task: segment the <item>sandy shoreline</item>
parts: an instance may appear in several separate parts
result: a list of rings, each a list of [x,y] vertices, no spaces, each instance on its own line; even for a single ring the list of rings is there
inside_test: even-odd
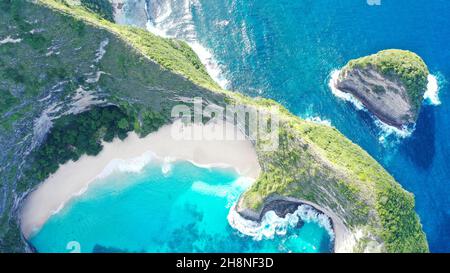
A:
[[[245,140],[241,132],[232,126],[226,126],[226,132],[235,130],[239,136],[233,140],[180,140],[173,137],[171,125],[167,125],[144,138],[139,138],[137,134],[132,133],[123,141],[116,139],[111,143],[105,143],[102,151],[96,156],[83,156],[76,162],[71,161],[63,165],[52,175],[37,187],[26,199],[20,213],[20,225],[24,235],[27,239],[46,222],[51,215],[58,211],[72,198],[84,192],[93,181],[109,167],[112,161],[121,160],[132,160],[143,156],[146,152],[150,152],[162,159],[179,160],[186,160],[203,167],[232,167],[242,176],[256,179],[260,172],[260,168],[255,150],[250,140]],[[212,125],[205,125],[206,130]]]

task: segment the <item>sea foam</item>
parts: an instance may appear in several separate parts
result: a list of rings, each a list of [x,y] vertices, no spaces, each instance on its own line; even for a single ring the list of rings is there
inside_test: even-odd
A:
[[[373,116],[375,125],[381,130],[381,132],[379,136],[379,140],[382,144],[389,136],[393,135],[398,137],[399,138],[407,138],[411,136],[415,128],[415,126],[409,127],[404,127],[401,129],[391,126],[381,121],[374,116],[372,115]]]
[[[157,158],[153,152],[146,152],[138,157],[133,158],[124,160],[125,159],[115,159],[109,162],[107,166],[103,170],[96,178],[98,179],[102,179],[107,177],[115,172],[119,172],[138,173],[142,171],[146,165],[147,165],[153,160]]]
[[[359,110],[363,110],[365,111],[366,109],[362,103],[350,93],[347,93],[340,90],[336,87],[339,78],[340,70],[333,70],[330,76],[329,87],[333,94],[337,97],[343,100],[350,102]]]
[[[209,74],[219,85],[221,87],[225,89],[228,86],[229,82],[224,76],[223,70],[223,66],[218,63],[218,62],[210,50],[201,45],[199,42],[188,42],[188,43],[194,51],[199,57],[201,61],[205,66]]]
[[[438,80],[436,76],[430,74],[429,76],[428,74],[428,80],[427,89],[424,95],[425,102],[426,102],[432,105],[440,105],[441,103],[439,96],[439,89],[440,91]]]
[[[415,124],[409,127],[404,127],[401,129],[391,126],[381,121],[371,114],[374,118],[375,124],[381,131],[379,138],[379,143],[385,143],[388,138],[393,135],[399,138],[407,138],[411,136],[415,129]],[[431,105],[435,105],[436,106],[441,104],[439,97],[439,89],[438,78],[430,74],[428,77],[427,91],[424,94],[424,103]]]
[[[309,116],[305,118],[303,118],[307,121],[313,122],[314,123],[323,125],[332,126],[332,124],[331,120],[325,119],[323,119],[319,116]]]
[[[400,129],[389,125],[385,123],[380,120],[374,115],[372,113],[368,112],[374,121],[374,124],[380,129],[379,140],[380,143],[385,143],[389,137],[394,136],[398,139],[407,138],[411,136],[415,129],[415,126],[405,127]],[[340,71],[338,70],[333,70],[330,76],[329,87],[333,94],[337,97],[343,100],[350,102],[359,110],[367,111],[363,104],[351,94],[340,91],[336,86]],[[429,75],[428,80],[427,89],[424,95],[425,102],[434,105],[438,105],[441,103],[438,96],[439,86],[437,78],[433,75]]]
[[[202,181],[198,181],[194,182],[192,186],[191,185],[192,190],[205,195],[215,196],[227,199],[226,207],[229,208],[233,206],[237,201],[243,192],[244,192],[253,184],[255,180],[251,178],[241,176],[236,179],[232,184],[224,186],[225,185],[211,185],[206,183]]]
[[[214,56],[212,52],[201,44],[198,39],[192,14],[192,7],[196,7],[201,12],[201,5],[199,1],[189,0],[182,0],[182,5],[170,1],[166,1],[161,5],[157,6],[154,17],[149,20],[146,25],[147,30],[159,36],[170,38],[175,38],[186,41],[197,55],[202,63],[206,68],[210,76],[223,88],[227,88],[229,82],[223,75],[223,65],[220,65]],[[150,7],[146,6],[148,10]]]
[[[300,221],[308,223],[313,222],[326,229],[332,241],[334,238],[334,233],[330,219],[324,214],[319,212],[309,205],[299,205],[295,212],[286,214],[283,218],[278,216],[274,211],[268,211],[262,218],[261,222],[257,222],[245,219],[237,212],[234,205],[230,210],[227,218],[230,226],[239,231],[241,234],[252,237],[254,240],[259,241],[265,239],[272,239],[276,236],[285,236],[288,230],[296,227]]]
[[[228,186],[221,186],[211,185],[206,183],[202,181],[197,181],[193,183],[191,188],[195,191],[202,194],[220,197],[226,197],[230,189]]]

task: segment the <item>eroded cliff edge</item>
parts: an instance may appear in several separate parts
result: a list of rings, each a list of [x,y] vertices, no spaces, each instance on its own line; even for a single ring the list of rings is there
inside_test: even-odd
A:
[[[383,122],[387,124],[401,129],[415,123],[417,119],[419,112],[427,86],[429,71],[424,61],[415,53],[409,51],[392,49],[381,51],[375,54],[350,61],[340,72],[335,87],[341,91],[352,94],[372,113]]]
[[[419,219],[414,210],[414,197],[403,189],[375,160],[333,128],[299,119],[275,102],[258,98],[254,99],[221,89],[210,78],[196,55],[185,43],[155,36],[142,29],[117,25],[79,6],[64,1],[42,0],[35,3],[19,0],[2,2],[2,18],[8,18],[1,30],[2,37],[9,35],[18,43],[7,43],[1,64],[15,77],[2,76],[2,80],[7,88],[16,99],[2,116],[1,143],[7,152],[2,156],[2,194],[7,197],[2,200],[0,242],[0,251],[24,251],[26,245],[20,234],[17,223],[17,212],[24,197],[61,162],[45,162],[46,166],[36,156],[47,144],[53,130],[44,126],[36,127],[36,120],[45,122],[47,118],[57,123],[63,116],[70,116],[67,122],[80,122],[80,113],[90,113],[93,106],[115,105],[126,118],[128,124],[125,131],[113,124],[120,136],[130,130],[143,134],[171,122],[170,113],[171,106],[181,103],[189,105],[193,97],[203,97],[206,104],[229,105],[243,105],[263,111],[275,107],[279,109],[279,148],[269,152],[259,146],[255,146],[263,172],[260,178],[241,199],[239,210],[259,212],[267,201],[277,196],[308,202],[342,222],[352,243],[345,251],[425,252],[429,250]],[[92,132],[91,139],[94,143],[100,141],[100,127]],[[30,175],[29,168],[48,170],[38,176]],[[25,87],[30,93],[20,93]],[[91,71],[92,66],[99,70]]]

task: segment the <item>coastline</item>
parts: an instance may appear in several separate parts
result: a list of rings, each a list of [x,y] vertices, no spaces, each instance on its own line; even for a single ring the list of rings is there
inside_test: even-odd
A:
[[[398,182],[397,181],[393,181],[388,175],[387,173],[385,176],[384,170],[379,168],[379,167],[383,167],[376,164],[370,164],[370,166],[364,165],[366,166],[362,166],[361,162],[367,163],[366,162],[372,163],[370,155],[369,156],[362,151],[357,149],[352,149],[351,152],[352,150],[351,158],[359,159],[359,156],[361,156],[361,160],[348,160],[349,164],[340,164],[339,160],[335,160],[337,161],[337,165],[341,167],[343,166],[343,169],[352,172],[356,169],[361,165],[361,167],[365,167],[367,166],[369,172],[372,173],[376,174],[380,174],[381,175],[376,175],[372,180],[372,176],[369,176],[369,182],[375,182],[378,180],[383,180],[378,177],[383,178],[387,177],[390,183],[391,181],[394,182],[390,184],[386,184],[388,190],[389,189],[397,190],[394,192],[399,193],[399,197],[403,197],[406,196],[406,192],[401,192],[399,191],[397,186],[396,188],[390,186],[394,186],[398,184]],[[6,249],[11,251],[12,250],[23,250],[23,246],[19,244],[18,240],[15,240],[17,236],[17,224],[19,224],[17,220],[17,206],[20,206],[22,202],[23,197],[27,195],[31,191],[30,186],[29,186],[27,187],[26,188],[26,194],[22,194],[19,199],[15,197],[13,201],[14,202],[12,206],[13,210],[9,209],[8,206],[11,206],[11,201],[8,200],[12,198],[6,199],[3,205],[2,208],[6,208],[5,213],[8,213],[12,211],[14,214],[12,218],[15,218],[10,221],[9,220],[10,215],[7,215],[7,222],[3,234],[2,234],[0,239],[1,239],[5,238],[6,239],[1,241],[6,242],[9,244]],[[408,227],[414,227],[415,229],[405,229],[404,233],[402,229],[401,231],[400,229],[401,235],[415,235],[417,236],[411,237],[405,237],[401,236],[400,238],[401,240],[397,242],[397,241],[394,242],[386,241],[386,245],[396,247],[390,249],[403,249],[412,251],[408,249],[421,249],[426,251],[426,239],[424,245],[422,242],[418,242],[425,246],[424,248],[418,248],[420,247],[414,248],[410,246],[415,246],[415,244],[411,244],[410,242],[414,240],[418,241],[423,239],[425,237],[418,233],[423,229],[420,225],[420,222],[416,221],[415,220],[414,224],[408,225]],[[408,222],[403,220],[404,219],[416,219],[417,221],[417,215],[415,218],[413,214],[402,217],[414,209],[408,209],[406,212],[402,211],[398,212],[397,210],[393,211],[389,211],[386,213],[382,213],[386,211],[382,210],[380,214],[384,216],[386,215],[389,216],[397,216],[401,217],[399,222],[396,220],[400,218],[394,217],[388,218],[389,222],[389,223],[394,222],[394,224],[397,222],[403,223]],[[11,175],[9,174],[14,174],[15,170],[14,168],[6,168],[7,172],[5,178],[7,182],[11,181],[13,182],[12,187],[7,187],[4,192],[8,197],[10,192],[15,193],[20,193],[20,189],[19,184],[15,183],[17,179],[17,176],[12,179],[10,179]],[[179,68],[179,67],[174,68],[170,66],[165,62],[159,62],[163,68],[167,68],[171,71],[178,71],[183,77],[183,75],[189,78],[190,72],[189,68],[192,68],[192,66],[188,66],[186,69],[183,67]],[[335,195],[341,193],[338,191],[331,190],[320,188],[319,187],[320,191],[316,193],[322,196],[325,194],[331,194]],[[130,94],[126,93],[128,94],[123,94],[123,99],[131,102],[133,98],[134,100],[132,101],[140,101],[141,97],[139,96],[133,97],[127,96]],[[311,143],[313,147],[323,147],[322,143],[320,141],[322,136],[321,134],[319,139],[314,139]],[[18,151],[22,151],[18,148],[27,147],[28,143],[25,138],[19,147],[18,142],[17,144],[17,149],[15,145],[14,145],[14,152]],[[294,136],[298,137],[299,141],[300,140],[305,136],[304,131],[298,130],[294,130],[296,131],[293,131]],[[69,10],[67,13],[72,16],[76,18],[74,19],[80,19],[80,21],[84,21],[89,22],[89,17],[84,18],[84,16],[81,16],[81,19],[80,18],[75,16],[76,13],[74,13]],[[382,230],[382,227],[377,226],[376,223],[368,222],[368,227],[374,229],[375,231]],[[333,132],[331,131],[328,132],[332,135],[333,140],[334,139],[339,140],[346,140],[345,137],[340,136],[339,134],[331,134]],[[329,159],[333,158],[337,154],[333,151],[331,151],[330,154],[324,155],[323,158],[325,159]],[[202,81],[203,77],[198,77],[200,78],[194,78],[192,81],[197,84],[202,85]],[[135,83],[137,79],[132,79],[128,77],[128,74],[127,77],[123,79],[123,83],[127,85],[129,79],[130,80]],[[158,84],[158,87],[162,87],[161,89],[162,91],[166,91],[164,82],[166,82],[165,79],[161,79],[163,80],[161,84]],[[143,93],[142,91],[149,91],[147,90],[146,89],[147,85],[143,85],[142,84],[143,90],[139,88],[136,89],[137,93]],[[10,166],[15,167],[16,163],[21,161],[17,161],[16,157],[14,157],[14,160],[9,161],[12,163],[6,167]],[[139,40],[137,44],[134,48],[138,49],[144,45]],[[149,57],[147,56],[154,53],[152,52],[148,53],[148,54],[144,52],[137,52],[139,53],[143,53],[138,56],[144,56]],[[414,200],[412,201],[409,199],[405,200],[410,202],[406,202],[410,205],[412,202],[412,206],[407,207],[409,208],[414,206]],[[15,142],[16,138],[12,138],[11,139],[15,141],[9,141],[7,142],[8,146],[13,146],[8,144],[12,144]],[[61,23],[61,26],[64,26],[68,25],[65,23],[69,23],[74,21],[72,20],[68,20],[68,22],[65,22]],[[275,158],[274,162],[277,163],[279,159],[283,160],[285,157],[282,156],[279,158]],[[296,170],[294,169],[293,171],[288,173],[288,174],[283,176],[283,179],[286,175],[288,178],[293,172],[294,174]],[[132,39],[127,39],[127,37],[118,37],[121,38],[117,40],[123,39],[126,42],[131,40]],[[121,48],[122,44],[121,43],[119,48],[121,52],[127,52],[122,46]],[[347,215],[342,215],[344,216],[340,219],[351,222],[351,218],[349,221],[345,216]],[[110,31],[110,33],[114,33],[113,29],[112,31],[107,25],[105,29]],[[52,18],[53,20],[52,14],[43,14],[47,16],[45,17]],[[348,182],[350,183],[354,181],[350,178],[347,180],[343,182]],[[435,128],[433,126],[430,131],[431,135],[433,133]],[[169,89],[169,90],[174,92],[176,95],[178,90]],[[358,197],[365,197],[363,196],[358,196],[355,194],[356,198],[357,197],[358,202],[361,199]],[[116,75],[115,73],[111,73],[111,78],[115,77]],[[370,213],[374,213],[376,215],[378,214],[377,211],[370,211]],[[49,32],[49,36],[52,35],[51,37],[55,37],[52,31],[52,33]],[[116,41],[115,37],[111,37],[111,41]],[[367,188],[369,195],[371,192],[371,188]],[[101,26],[103,24],[99,23],[93,25]],[[76,33],[71,33],[71,31],[67,31],[70,35],[74,34]],[[386,231],[389,235],[391,234],[387,228]],[[169,58],[169,60],[176,60],[176,58]],[[326,130],[324,128],[323,132],[326,133],[329,131]],[[431,161],[433,163],[433,157],[429,157]],[[361,245],[362,245],[367,241],[361,241]],[[337,148],[340,148],[344,145],[338,145]],[[63,50],[61,56],[63,56],[65,52]],[[131,57],[137,57],[133,53]],[[28,132],[28,127],[27,130],[23,130],[24,132]],[[142,83],[138,79],[137,83]],[[64,9],[54,9],[57,10],[63,10],[64,12]],[[412,230],[414,234],[410,234],[413,233],[408,231]],[[99,33],[99,36],[104,33],[102,32],[103,33]],[[189,65],[192,63],[188,62],[187,64]],[[153,73],[149,73],[147,74],[153,75]],[[131,103],[132,107],[135,103]],[[276,166],[281,168],[284,166]],[[342,199],[347,201],[347,198]],[[89,25],[87,24],[86,24],[88,29]],[[245,100],[245,95],[244,97],[242,100]],[[12,224],[12,228],[10,225],[12,221]],[[17,157],[19,160],[22,158]],[[403,167],[401,164],[398,166]],[[440,134],[436,134],[436,138],[438,135]],[[342,163],[346,163],[348,162],[346,161]],[[311,198],[312,201],[315,198]],[[391,219],[395,219],[392,222]],[[103,85],[99,87],[104,87]],[[289,114],[287,112],[286,116]],[[352,166],[350,167],[346,168],[348,167],[346,166]],[[440,161],[438,160],[434,160],[435,161]],[[418,234],[420,235],[418,237],[417,234]],[[82,41],[84,42],[84,38]],[[179,55],[175,55],[175,57],[177,56]],[[84,61],[83,59],[80,61]],[[106,87],[108,86],[110,85],[106,85]],[[263,156],[266,154],[262,154]],[[412,163],[416,163],[418,162],[414,162]],[[431,166],[433,166],[432,164],[431,162]],[[193,52],[188,51],[191,53]],[[153,72],[153,69],[152,71],[149,72]],[[420,142],[424,143],[423,141]],[[352,167],[355,166],[356,164],[356,167]],[[56,3],[55,6],[57,6]],[[89,13],[86,14],[89,15]],[[95,15],[94,18],[96,18]],[[95,20],[92,21],[95,22]],[[160,89],[157,90],[160,91]],[[432,155],[434,155],[433,152]],[[78,36],[73,36],[76,37]],[[156,93],[159,94],[161,93]],[[401,156],[400,159],[402,158]],[[380,196],[383,197],[385,196]],[[350,205],[351,207],[351,202]],[[329,206],[324,206],[327,207]],[[402,239],[405,238],[404,240]]]
[[[355,94],[343,91],[338,88],[337,85],[338,78],[341,71],[340,69],[334,69],[330,73],[328,86],[331,91],[333,95],[339,99],[349,102],[359,111],[364,111],[368,113],[372,118],[375,124],[380,130],[384,132],[388,135],[394,134],[400,138],[406,138],[410,136],[415,129],[415,122],[412,126],[406,127],[404,126],[400,128],[394,125],[391,125],[373,111],[362,98],[355,96]],[[424,101],[430,105],[437,106],[441,104],[439,97],[439,83],[437,77],[429,73],[428,78],[428,82],[427,89],[424,95]]]
[[[230,130],[237,134],[233,140],[180,140],[174,137],[172,132],[173,124],[165,126],[143,138],[139,138],[137,134],[133,132],[124,140],[115,139],[110,143],[103,143],[103,150],[96,156],[83,156],[76,162],[71,161],[60,166],[58,170],[38,186],[27,196],[19,213],[20,225],[23,235],[28,239],[54,214],[63,208],[65,204],[73,198],[84,193],[92,182],[98,178],[109,174],[112,168],[117,168],[117,163],[132,162],[129,166],[137,164],[131,171],[138,171],[154,158],[161,160],[163,163],[181,160],[190,162],[198,166],[206,168],[234,168],[239,175],[255,179],[259,176],[260,168],[256,153],[251,142],[245,138],[241,132],[234,126],[226,126],[226,132]],[[211,129],[214,125],[209,124],[200,126],[204,129]],[[154,156],[148,158],[149,153]],[[239,157],[234,156],[239,153]]]
[[[240,198],[237,204],[234,208],[239,215],[245,219],[256,222],[260,222],[265,213],[272,210],[280,217],[285,217],[289,211],[284,208],[287,204],[300,206],[303,205],[307,205],[311,207],[320,214],[325,215],[330,221],[332,230],[334,234],[334,240],[332,249],[334,253],[351,253],[356,243],[354,236],[351,231],[347,228],[342,220],[335,214],[329,210],[321,207],[316,204],[311,202],[290,197],[286,197],[275,195],[276,196],[271,196],[266,199],[262,207],[259,211],[253,211],[242,207],[242,198]]]

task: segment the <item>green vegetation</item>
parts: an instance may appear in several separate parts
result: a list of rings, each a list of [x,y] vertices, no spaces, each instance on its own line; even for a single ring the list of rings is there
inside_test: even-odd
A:
[[[108,0],[80,0],[81,5],[94,12],[98,14],[103,18],[109,21],[114,22],[114,11],[110,1]]]
[[[29,169],[25,179],[21,180],[19,186],[18,191],[24,191],[29,187],[30,181],[43,181],[51,174],[57,171],[59,165],[64,164],[70,160],[77,161],[83,154],[92,155],[97,155],[102,149],[102,141],[111,142],[116,137],[121,139],[125,139],[130,131],[134,130],[144,135],[157,130],[167,122],[165,118],[159,114],[151,111],[144,111],[142,115],[142,127],[137,118],[132,111],[127,111],[127,107],[109,106],[101,107],[97,106],[87,111],[76,115],[71,115],[63,116],[57,119],[47,136],[42,146],[37,149],[32,155],[33,163]]]
[[[134,49],[167,69],[181,75],[205,88],[215,91],[222,91],[218,85],[212,80],[196,54],[190,48],[186,43],[178,40],[161,38],[143,29],[127,26],[118,25],[107,20],[81,6],[77,6],[69,5],[65,0],[39,0],[39,3],[43,4],[58,11],[72,16],[77,19],[101,28],[111,32],[130,44]]]
[[[381,232],[381,236],[386,243],[386,247],[389,252],[396,253],[403,253],[420,252],[424,253],[429,251],[426,237],[422,230],[422,226],[419,219],[416,214],[414,208],[415,204],[414,197],[410,194],[406,193],[394,180],[388,182],[384,181],[377,185],[377,197],[376,209],[380,217],[383,228]]]
[[[0,115],[1,115],[8,111],[8,110],[19,102],[19,100],[8,91],[4,90],[0,90]]]
[[[382,224],[382,228],[378,235],[384,240],[387,251],[392,252],[428,252],[428,247],[424,233],[419,219],[414,210],[414,197],[399,186],[392,176],[387,173],[374,159],[358,146],[352,143],[336,130],[330,130],[323,126],[306,126],[307,130],[305,137],[310,140],[322,150],[327,159],[340,168],[345,168],[348,174],[355,178],[354,183],[351,187],[356,189],[362,193],[368,191],[374,194],[374,206]],[[359,201],[364,198],[358,198]]]
[[[423,60],[416,54],[410,51],[393,49],[389,50],[384,50],[372,55],[353,60],[348,63],[345,69],[351,69],[357,67],[364,68],[368,66],[374,67],[383,74],[388,76],[397,78],[398,77],[405,86],[408,92],[411,101],[416,108],[419,109],[425,91],[427,86],[427,78],[429,74],[429,70]]]
[[[28,190],[57,169],[59,165],[71,159],[75,160],[84,154],[97,154],[101,149],[101,140],[110,141],[116,136],[124,138],[131,129],[145,136],[170,121],[170,109],[178,97],[186,98],[201,96],[215,103],[239,104],[264,110],[273,107],[279,108],[280,128],[280,148],[272,152],[264,151],[257,146],[257,151],[263,174],[245,195],[244,202],[249,208],[260,208],[267,196],[277,194],[308,200],[336,212],[351,229],[360,228],[385,242],[386,251],[399,252],[423,252],[428,250],[426,239],[417,216],[414,211],[414,197],[403,190],[387,172],[363,150],[346,138],[335,129],[301,120],[272,100],[258,98],[253,99],[238,93],[221,90],[209,76],[197,56],[186,43],[170,39],[164,39],[140,29],[117,25],[81,6],[72,6],[61,0],[40,0],[38,13],[52,9],[44,17],[51,17],[58,30],[49,25],[46,32],[41,34],[47,44],[56,36],[65,43],[66,47],[84,47],[76,54],[70,51],[60,53],[66,58],[54,57],[39,59],[43,55],[19,56],[21,52],[38,52],[42,50],[37,42],[34,46],[28,42],[18,44],[13,48],[3,47],[7,54],[0,54],[0,58],[6,58],[9,53],[22,61],[32,59],[21,67],[5,66],[13,69],[6,71],[11,77],[6,81],[11,85],[22,84],[32,99],[32,94],[50,87],[62,79],[69,79],[68,94],[77,88],[81,75],[86,72],[84,65],[88,67],[100,42],[107,38],[110,42],[105,55],[100,64],[102,71],[107,72],[95,85],[108,94],[107,101],[118,106],[96,107],[82,114],[63,116],[56,120],[44,143],[29,157],[30,168],[12,188],[18,193]],[[20,238],[17,226],[10,218],[2,217],[0,233],[0,250],[17,249]],[[4,4],[4,12],[15,12],[17,19],[15,23],[29,29],[21,12],[26,11],[22,0]],[[38,70],[32,66],[36,59],[47,66]],[[28,110],[24,107],[17,114],[13,119],[21,119]],[[15,177],[15,170],[11,170],[5,177]],[[15,105],[13,98],[6,99],[8,105]],[[46,75],[41,80],[35,70]],[[161,67],[174,73],[161,73]],[[13,61],[2,59],[1,63],[9,64]],[[12,196],[7,204],[13,204]],[[189,80],[180,79],[179,74]]]
[[[294,117],[289,117],[280,131],[280,149],[265,156],[262,161],[264,172],[254,185],[246,192],[244,198],[245,206],[257,211],[261,209],[265,197],[275,194],[295,197],[312,202],[324,207],[343,207],[346,212],[340,215],[349,225],[354,227],[370,225],[372,221],[381,223],[381,227],[371,227],[371,232],[384,240],[386,251],[391,252],[428,252],[428,246],[419,219],[414,210],[414,197],[400,187],[393,177],[388,174],[374,159],[358,146],[354,144],[335,129],[325,126],[302,121]],[[335,199],[325,199],[317,189],[322,187],[335,194]],[[331,163],[333,169],[326,168],[327,164],[321,162],[313,153],[318,153],[320,158]],[[299,136],[308,144],[296,146]]]
[[[123,140],[132,128],[134,122],[134,118],[128,116],[116,106],[102,107],[95,107],[91,110],[77,115],[72,115],[64,116],[56,120],[43,145],[33,154],[34,162],[27,175],[28,178],[35,178],[39,181],[46,179],[49,175],[57,170],[60,164],[63,164],[70,160],[76,161],[82,154],[92,155],[96,155],[101,151],[102,147],[101,140],[107,141],[111,141],[117,136]]]
[[[281,128],[280,135],[282,140],[280,149],[273,153],[257,151],[264,172],[245,196],[244,201],[251,207],[256,208],[262,204],[264,198],[272,194],[283,194],[306,199],[331,208],[341,206],[348,210],[346,215],[340,215],[351,225],[363,225],[370,226],[371,231],[383,239],[387,251],[414,251],[421,252],[429,250],[418,217],[414,211],[414,198],[401,188],[387,172],[361,148],[354,144],[333,128],[302,121],[272,100],[262,99],[252,99],[242,95],[222,90],[212,80],[194,52],[185,43],[170,39],[164,39],[137,28],[119,26],[102,21],[81,9],[61,7],[57,2],[49,0],[40,0],[48,5],[70,14],[76,18],[81,19],[112,32],[131,44],[135,49],[164,67],[181,75],[201,86],[225,95],[225,100],[230,104],[242,104],[259,108],[276,107],[280,109],[280,117],[285,126]],[[351,64],[364,66],[364,63],[375,63],[384,74],[393,72],[400,75],[412,97],[417,99],[428,74],[428,70],[420,57],[410,52],[396,51],[386,51],[363,60],[355,61]],[[331,203],[322,197],[324,193],[319,190],[319,185],[339,196]],[[373,222],[381,221],[381,227],[371,227]],[[382,205],[387,197],[389,201],[389,209]],[[373,212],[374,207],[376,219],[368,218]],[[395,228],[401,223],[405,227],[401,229]],[[397,198],[392,200],[389,199],[393,194]],[[299,145],[302,139],[307,142]],[[331,167],[327,166],[331,162]]]
[[[140,131],[143,136],[147,135],[152,132],[156,131],[162,126],[168,122],[167,118],[164,117],[161,113],[150,111],[147,111],[143,112],[142,117],[141,116],[142,123]]]

